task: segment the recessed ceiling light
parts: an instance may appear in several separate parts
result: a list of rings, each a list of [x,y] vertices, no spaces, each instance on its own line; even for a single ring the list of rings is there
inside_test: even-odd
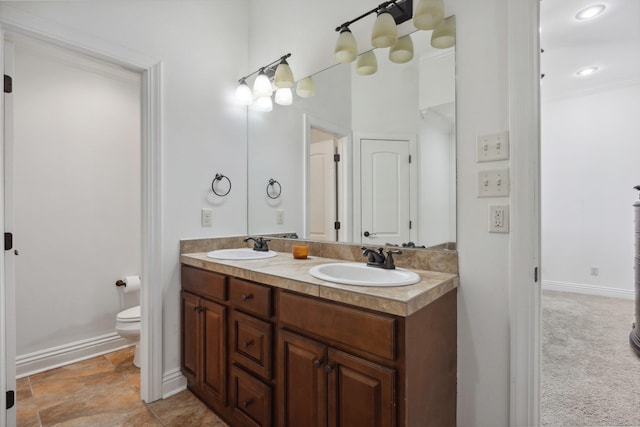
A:
[[[583,68],[576,72],[576,75],[582,77],[590,75],[598,71],[598,67],[594,66],[590,66],[592,67],[587,67]]]
[[[604,4],[597,4],[599,5],[594,5],[586,8],[577,13],[575,17],[578,20],[586,20],[594,17],[601,14],[606,8]]]

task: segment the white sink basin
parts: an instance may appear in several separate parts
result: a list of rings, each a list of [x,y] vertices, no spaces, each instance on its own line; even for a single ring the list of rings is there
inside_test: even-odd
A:
[[[364,263],[329,263],[315,266],[309,269],[309,274],[319,279],[336,283],[343,284],[361,286],[384,287],[404,286],[416,283],[420,280],[420,276],[412,271],[397,268],[395,269],[386,269],[368,266]]]
[[[208,258],[223,260],[253,260],[270,258],[274,257],[278,254],[271,250],[264,252],[260,251],[256,251],[250,248],[233,248],[231,249],[222,249],[211,251],[206,254]]]

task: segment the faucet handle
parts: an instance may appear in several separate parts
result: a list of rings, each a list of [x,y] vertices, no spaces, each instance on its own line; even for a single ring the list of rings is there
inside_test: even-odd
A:
[[[387,256],[385,262],[385,269],[395,269],[395,265],[393,257],[393,254],[402,254],[402,250],[388,250],[387,252]]]

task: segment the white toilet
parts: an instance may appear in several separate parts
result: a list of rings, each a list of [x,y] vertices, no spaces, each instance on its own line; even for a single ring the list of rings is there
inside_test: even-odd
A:
[[[141,314],[140,305],[138,305],[124,310],[118,313],[116,320],[117,320],[116,329],[117,333],[122,337],[128,340],[135,342],[135,350],[133,363],[136,367],[140,367],[140,354],[139,347],[141,324]]]

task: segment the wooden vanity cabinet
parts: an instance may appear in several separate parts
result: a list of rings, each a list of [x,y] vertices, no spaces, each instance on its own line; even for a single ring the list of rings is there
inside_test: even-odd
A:
[[[232,427],[405,427],[456,426],[456,290],[450,291],[406,318],[330,301],[183,265],[182,270],[182,371],[188,381],[188,387]]]

